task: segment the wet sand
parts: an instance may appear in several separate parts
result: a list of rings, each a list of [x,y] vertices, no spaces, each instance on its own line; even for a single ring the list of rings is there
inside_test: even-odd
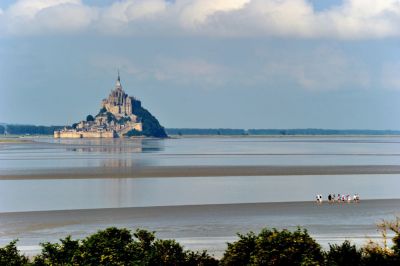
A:
[[[130,229],[143,228],[156,231],[159,238],[175,238],[188,248],[200,250],[206,249],[217,256],[221,256],[227,241],[235,241],[237,232],[245,233],[251,230],[258,232],[263,227],[287,228],[293,230],[298,226],[306,227],[312,236],[325,247],[330,243],[338,243],[348,239],[359,244],[363,244],[370,238],[380,238],[375,225],[383,219],[391,219],[400,214],[400,199],[389,200],[365,200],[358,203],[337,203],[333,204],[325,203],[320,205],[310,202],[260,203],[183,206],[127,208],[78,210],[0,213],[0,246],[16,238],[20,238],[19,247],[25,252],[33,254],[39,251],[38,242],[55,241],[70,234],[75,238],[81,238],[96,231],[110,226],[125,227]]]
[[[3,171],[0,174],[0,180],[18,180],[41,179],[66,179],[99,178],[129,178],[136,177],[140,178],[149,177],[189,177],[232,176],[280,176],[303,175],[349,175],[372,174],[400,174],[400,165],[329,165],[307,166],[238,166],[226,165],[228,166],[149,166],[127,167],[122,168],[108,167],[63,168],[53,169],[38,169]]]
[[[5,139],[0,139],[0,144],[19,144],[23,143],[24,144],[29,143],[33,143],[33,141],[24,139],[8,138],[3,138]]]

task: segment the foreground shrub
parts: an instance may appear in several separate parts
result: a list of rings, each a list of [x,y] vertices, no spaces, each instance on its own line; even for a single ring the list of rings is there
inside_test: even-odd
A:
[[[400,218],[393,222],[382,222],[378,227],[382,232],[383,245],[372,241],[367,245],[360,249],[346,241],[340,245],[329,245],[329,250],[325,252],[321,251],[321,247],[311,238],[306,230],[298,229],[294,231],[271,229],[263,229],[258,235],[252,232],[242,235],[238,233],[239,239],[233,243],[229,243],[223,257],[220,262],[211,256],[205,251],[201,252],[185,251],[181,245],[174,240],[168,240],[156,239],[154,232],[138,229],[132,234],[128,229],[120,229],[113,227],[102,230],[81,240],[72,240],[70,236],[60,240],[60,243],[41,243],[42,251],[30,262],[27,257],[18,252],[15,241],[0,249],[0,265],[14,266],[81,265],[127,265],[162,265],[205,266],[228,265],[317,265],[340,266],[389,266],[400,265]],[[395,233],[392,247],[387,246],[387,230]]]
[[[306,230],[298,229],[293,232],[286,230],[279,231],[276,229],[263,229],[257,237],[251,233],[247,235],[239,235],[239,240],[229,245],[221,262],[222,265],[304,265],[323,265],[324,259],[320,245],[316,243],[314,239],[311,238]]]
[[[222,265],[246,265],[250,263],[251,257],[255,250],[256,246],[256,240],[257,236],[252,232],[245,235],[238,234],[239,240],[233,243],[227,243],[228,247],[220,263]]]
[[[41,254],[35,257],[34,261],[34,265],[38,266],[57,265],[122,265],[172,265],[202,265],[206,266],[218,265],[218,261],[210,256],[204,251],[203,253],[188,251],[184,251],[182,246],[174,240],[168,240],[156,239],[154,233],[144,230],[136,230],[132,237],[130,230],[111,227],[89,236],[81,241],[73,240],[69,237],[62,239],[57,244],[45,243],[41,244],[43,248]]]
[[[218,260],[217,260],[211,256],[205,251],[201,252],[197,252],[189,251],[186,253],[185,264],[186,265],[190,266],[188,265],[208,266],[215,266],[219,265],[219,264]]]
[[[28,258],[23,255],[20,255],[16,245],[17,240],[14,240],[4,247],[0,249],[0,265],[16,266],[27,265],[28,261]]]
[[[396,263],[396,258],[393,253],[391,249],[381,247],[378,244],[371,241],[370,243],[363,248],[362,249],[362,264],[360,265],[367,266],[373,266],[377,265],[382,266],[389,266],[400,265]]]
[[[362,248],[362,265],[369,266],[376,265],[385,266],[400,265],[400,254],[399,250],[400,232],[400,220],[398,216],[394,221],[383,221],[377,225],[379,231],[381,232],[383,245],[376,242],[370,241],[367,245]],[[388,231],[395,233],[394,237],[391,239],[393,243],[392,248],[389,248],[387,243],[388,241]]]
[[[35,257],[34,261],[34,265],[69,265],[73,260],[75,255],[79,254],[79,241],[72,240],[70,236],[69,236],[64,239],[60,239],[61,244],[57,243],[53,244],[48,242],[41,244],[42,248],[41,254]]]
[[[361,250],[358,250],[356,246],[351,244],[350,242],[346,240],[340,245],[335,245],[337,244],[332,245],[330,244],[329,246],[330,248],[328,252],[326,252],[326,264],[329,266],[356,266],[361,265],[361,262],[362,254]]]

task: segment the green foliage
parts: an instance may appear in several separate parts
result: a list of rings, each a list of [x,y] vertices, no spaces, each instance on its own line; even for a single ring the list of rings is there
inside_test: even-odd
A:
[[[215,266],[219,265],[218,260],[217,260],[208,254],[206,251],[200,252],[187,251],[185,255],[186,255],[185,262],[184,264],[190,266],[188,265],[208,266]]]
[[[88,122],[93,121],[95,120],[93,116],[92,115],[88,115],[86,118],[87,123]]]
[[[257,238],[255,252],[252,258],[252,262],[259,265],[304,265],[305,262],[308,265],[317,265],[321,264],[323,260],[323,256],[320,245],[316,243],[314,239],[311,238],[306,230],[302,230],[299,228],[293,232],[286,230],[279,231],[275,229],[270,230],[268,229],[263,229]]]
[[[368,245],[362,249],[362,264],[360,265],[367,266],[373,266],[377,265],[382,266],[389,266],[400,265],[395,263],[396,259],[393,255],[390,249],[380,247],[377,243],[371,242]]]
[[[125,124],[127,122],[131,121],[131,118],[129,117],[124,117],[120,118],[117,122],[119,124]]]
[[[137,116],[138,116],[142,124],[143,130],[140,134],[149,137],[165,138],[167,135],[164,128],[160,125],[159,121],[147,110],[145,108],[141,107],[140,102],[139,103],[135,103],[135,102],[139,102],[135,100],[134,105],[133,113]],[[131,131],[126,134],[126,136],[135,136],[136,132],[132,131],[131,133]]]
[[[392,231],[396,234],[395,235],[393,239],[392,238],[393,244],[393,248],[392,248],[395,255],[399,258],[400,258],[400,217],[396,217],[395,221],[390,222],[386,222],[386,226]]]
[[[20,255],[16,245],[17,240],[14,240],[4,247],[0,249],[0,265],[15,266],[29,265],[28,264],[28,258],[23,255]]]
[[[115,116],[110,112],[107,112],[106,114],[107,118],[107,122],[110,123],[111,121],[115,121],[116,123],[117,120]]]
[[[400,233],[400,218],[398,217],[393,221],[383,221],[377,226],[382,235],[383,247],[378,243],[371,241],[362,250],[362,265],[369,266],[376,265],[387,266],[396,265],[400,265],[399,241]],[[392,240],[393,245],[390,249],[387,244],[387,231],[391,231],[395,234]]]
[[[222,265],[294,265],[321,265],[324,260],[323,254],[319,245],[309,235],[306,230],[302,230],[299,228],[293,232],[286,230],[279,231],[275,229],[271,230],[267,228],[261,231],[259,235],[256,236],[252,234],[244,235],[246,236],[239,235],[240,240],[230,245],[221,262]],[[246,243],[249,243],[250,247],[254,247],[250,250],[247,250]]]
[[[138,229],[132,234],[129,230],[112,227],[100,231],[82,240],[72,240],[70,236],[60,240],[60,243],[46,243],[40,244],[43,248],[41,253],[34,258],[33,265],[38,266],[63,265],[86,265],[90,266],[99,265],[150,265],[185,265],[214,266],[218,265],[218,261],[210,256],[206,251],[201,252],[184,251],[182,246],[174,240],[168,240],[156,239],[153,232]],[[15,247],[15,242],[11,242],[10,245],[0,249],[1,260],[0,265],[27,265],[28,259],[20,255]],[[17,260],[15,258],[24,259],[20,264],[9,264]],[[7,250],[8,257],[3,255],[4,250]],[[12,253],[9,251],[11,246]]]
[[[5,132],[5,127],[2,125],[0,125],[0,134],[4,134]]]
[[[111,227],[90,236],[83,240],[80,249],[79,255],[74,258],[74,262],[80,265],[128,265],[133,259],[132,237],[130,231],[126,229],[120,229],[113,227]]]
[[[53,244],[48,242],[41,244],[42,248],[41,254],[35,257],[34,261],[34,265],[40,266],[51,265],[70,265],[74,260],[75,256],[79,255],[79,241],[75,240],[72,240],[70,236],[69,236],[64,239],[60,239],[61,243],[57,243]]]
[[[174,240],[165,240],[157,239],[153,244],[151,248],[151,252],[152,256],[149,257],[149,265],[182,265],[185,260],[185,254],[181,245]]]
[[[107,112],[107,109],[104,107],[102,107],[99,111],[99,112],[96,116],[102,115],[103,114]]]
[[[129,131],[123,136],[129,137],[138,136],[143,136],[143,133],[140,131],[138,131],[134,129],[133,129]]]
[[[329,250],[326,254],[326,264],[329,266],[356,266],[361,265],[361,261],[362,255],[361,250],[358,250],[356,246],[351,244],[350,242],[346,240],[340,245],[335,245],[337,244],[331,245],[332,244],[329,245],[330,249]]]
[[[320,246],[311,238],[306,230],[298,229],[294,231],[271,229],[263,229],[257,236],[253,231],[243,235],[238,233],[239,239],[233,243],[229,243],[224,255],[220,262],[205,252],[185,251],[181,245],[174,240],[156,239],[154,232],[138,229],[132,234],[128,229],[120,229],[113,227],[102,230],[81,240],[72,240],[70,236],[60,239],[60,243],[41,243],[42,251],[30,263],[28,258],[18,252],[15,241],[0,249],[0,265],[21,266],[33,265],[38,266],[63,265],[125,265],[129,266],[138,265],[178,265],[189,266],[193,265],[204,266],[229,265],[293,265],[360,266],[370,266],[374,265],[385,266],[400,265],[399,247],[400,221],[398,218],[395,222],[383,222],[380,228],[384,228],[383,232],[389,229],[395,232],[393,240],[394,245],[390,248],[386,245],[385,237],[383,246],[372,241],[361,250],[347,241],[339,245],[331,245],[328,251],[322,252]]]
[[[255,250],[256,246],[256,241],[257,237],[252,231],[246,235],[238,234],[239,240],[233,243],[227,243],[227,249],[220,263],[222,265],[247,265],[250,263],[251,257]]]

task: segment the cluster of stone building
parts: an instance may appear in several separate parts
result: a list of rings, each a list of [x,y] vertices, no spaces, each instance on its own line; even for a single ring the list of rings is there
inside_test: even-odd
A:
[[[140,108],[140,101],[134,98],[129,96],[123,91],[119,74],[115,87],[111,92],[107,99],[103,99],[101,105],[101,109],[99,113],[93,120],[79,122],[72,128],[65,127],[64,129],[54,132],[54,138],[110,138],[123,137],[125,134],[133,129],[140,132],[142,131],[142,124],[139,118],[134,113],[134,108]]]

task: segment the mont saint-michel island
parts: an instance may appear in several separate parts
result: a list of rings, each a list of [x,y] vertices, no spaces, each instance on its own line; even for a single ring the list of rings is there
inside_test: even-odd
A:
[[[149,137],[164,138],[168,136],[159,122],[149,111],[142,107],[141,101],[125,93],[122,87],[119,72],[118,77],[114,88],[109,95],[107,99],[103,99],[101,103],[101,108],[95,117],[88,115],[85,120],[75,123],[71,126],[67,126],[60,130],[54,131],[54,138],[108,138],[131,137]]]

